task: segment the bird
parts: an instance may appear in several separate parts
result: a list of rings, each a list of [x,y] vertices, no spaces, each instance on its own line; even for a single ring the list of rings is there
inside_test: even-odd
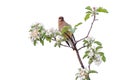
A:
[[[75,39],[73,33],[70,31],[66,31],[65,33],[64,31],[63,37],[65,37],[66,41],[65,41],[69,47],[73,48],[74,51],[74,47],[73,43],[75,43]],[[67,25],[67,27],[71,27],[72,26],[65,21],[63,16],[60,16],[58,19],[58,28],[61,33],[62,31],[62,29],[66,27]]]

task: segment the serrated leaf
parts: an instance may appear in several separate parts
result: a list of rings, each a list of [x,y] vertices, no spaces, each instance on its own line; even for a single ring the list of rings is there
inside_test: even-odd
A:
[[[85,9],[92,11],[92,8],[89,6],[88,5]]]
[[[99,73],[97,71],[93,70],[89,70],[88,74],[89,72],[89,74],[92,73]]]
[[[89,13],[88,12],[84,18],[85,21],[89,19],[91,14]]]
[[[83,23],[81,22],[80,22],[73,27],[77,27]]]
[[[97,9],[97,13],[98,12],[108,13],[108,12],[105,8],[100,7]]]
[[[103,56],[102,57],[103,62],[106,62],[106,58],[107,57]]]
[[[93,42],[100,46],[102,46],[102,43],[98,41]]]

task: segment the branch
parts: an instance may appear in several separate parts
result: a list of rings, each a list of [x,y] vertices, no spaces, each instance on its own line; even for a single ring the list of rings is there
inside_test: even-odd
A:
[[[88,68],[90,71],[91,64],[90,65],[89,63]]]
[[[77,48],[75,43],[70,36],[66,33],[65,33],[71,41],[73,46],[74,47],[72,47],[74,51],[75,49],[77,56],[77,57],[82,68],[84,69],[85,68],[80,56],[79,51]]]
[[[75,45],[75,49],[78,59],[80,64],[83,69],[85,68],[80,56],[79,52],[76,47]]]
[[[94,23],[96,19],[96,14],[93,14],[93,20],[91,24],[90,28],[86,36],[83,38],[77,41],[76,40],[76,44],[81,41],[88,37],[90,33]]]
[[[83,46],[79,48],[78,51],[85,47],[87,46]]]

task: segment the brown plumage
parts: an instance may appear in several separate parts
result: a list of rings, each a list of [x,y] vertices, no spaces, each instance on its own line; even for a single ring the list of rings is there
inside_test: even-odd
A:
[[[73,32],[68,31],[67,30],[63,36],[66,38],[66,44],[67,42],[68,46],[73,48],[73,43],[71,43],[75,41],[75,39],[72,33]],[[71,25],[66,22],[65,23],[64,17],[60,16],[58,19],[58,27],[59,31],[63,31],[61,30],[66,26],[70,26],[71,28]]]
[[[60,16],[58,20],[58,24],[59,30],[60,32],[64,26],[72,26],[64,21],[64,17]]]

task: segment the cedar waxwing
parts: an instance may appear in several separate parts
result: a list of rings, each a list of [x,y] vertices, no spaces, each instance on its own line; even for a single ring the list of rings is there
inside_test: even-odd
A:
[[[74,49],[73,43],[71,42],[75,42],[75,39],[73,34],[71,33],[73,32],[67,31],[66,32],[63,36],[66,38],[66,42],[68,45],[68,46],[73,48]],[[64,17],[60,16],[58,20],[58,25],[59,31],[63,31],[61,30],[66,26],[70,26],[71,28],[71,25],[66,22],[65,23]]]

